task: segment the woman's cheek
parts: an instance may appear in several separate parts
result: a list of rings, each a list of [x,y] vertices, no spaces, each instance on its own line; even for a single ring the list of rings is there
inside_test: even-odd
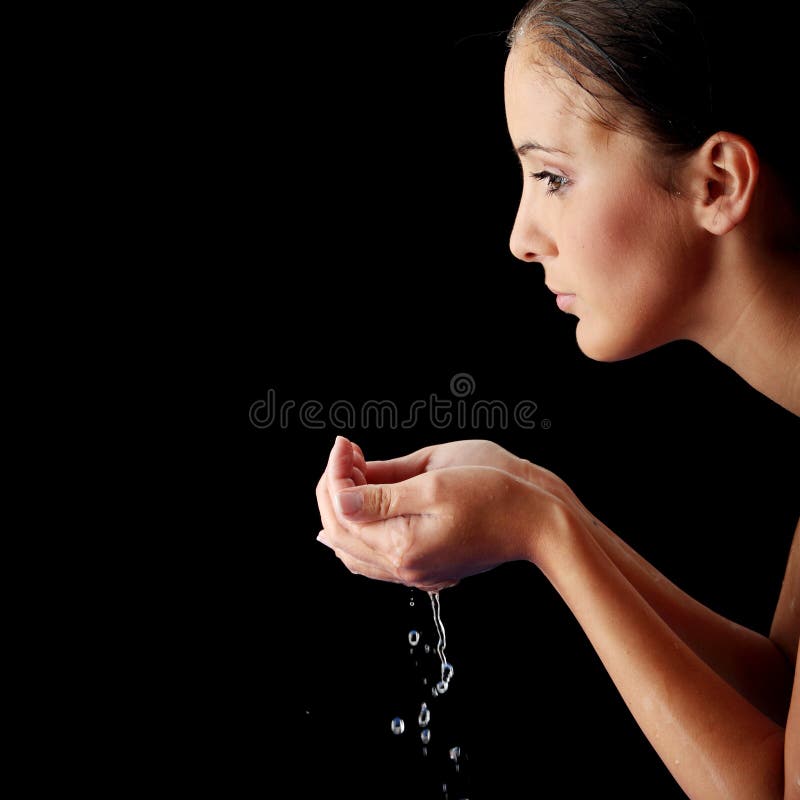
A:
[[[614,361],[630,357],[648,347],[647,316],[653,298],[649,297],[652,288],[648,279],[646,251],[639,246],[641,242],[631,235],[630,216],[627,222],[620,221],[624,213],[614,208],[588,219],[580,234],[574,240],[575,248],[573,252],[576,264],[574,289],[578,297],[574,310],[579,319],[576,336],[579,347],[586,356],[599,361]]]
[[[613,303],[617,285],[624,274],[630,248],[627,233],[619,223],[617,215],[607,209],[597,208],[594,214],[584,215],[581,226],[573,232],[575,268],[569,271],[575,276],[573,290],[592,304],[609,301]]]

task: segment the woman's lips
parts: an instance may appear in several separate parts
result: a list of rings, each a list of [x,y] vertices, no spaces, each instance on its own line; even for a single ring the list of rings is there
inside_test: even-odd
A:
[[[560,310],[565,311],[570,307],[576,296],[575,294],[567,293],[556,293],[556,302]]]
[[[576,296],[574,293],[569,293],[560,291],[548,286],[546,287],[556,295],[556,302],[558,306],[562,311],[566,311],[573,302]]]

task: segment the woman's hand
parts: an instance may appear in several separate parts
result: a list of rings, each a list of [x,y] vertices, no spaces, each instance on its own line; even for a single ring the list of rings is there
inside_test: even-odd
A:
[[[490,569],[503,562],[524,559],[535,560],[535,553],[542,540],[564,523],[567,504],[540,484],[523,478],[533,466],[488,441],[458,442],[427,448],[400,459],[383,462],[366,462],[359,447],[338,436],[316,493],[324,528],[318,539],[330,547],[352,572],[430,590],[452,585],[463,577]],[[541,478],[561,491],[566,488],[552,473],[542,470]],[[463,465],[459,462],[479,459],[490,463]]]
[[[394,483],[425,472],[453,466],[485,466],[498,468],[524,479],[529,479],[531,468],[537,469],[531,463],[519,458],[490,440],[458,440],[457,441],[425,447],[407,455],[390,460],[365,462],[363,453],[357,444],[350,442],[353,453],[353,465],[358,475],[372,483]],[[344,437],[338,437],[337,444],[340,440],[347,441]]]
[[[488,440],[474,439],[457,441],[425,447],[405,456],[383,461],[365,461],[363,453],[357,444],[350,442],[353,455],[354,479],[357,486],[366,483],[395,483],[425,472],[454,466],[487,466],[503,470],[523,480],[531,482],[570,505],[587,521],[591,521],[591,516],[568,485],[554,473],[525,459],[521,459],[495,443]],[[347,458],[346,450],[342,450],[342,456]]]

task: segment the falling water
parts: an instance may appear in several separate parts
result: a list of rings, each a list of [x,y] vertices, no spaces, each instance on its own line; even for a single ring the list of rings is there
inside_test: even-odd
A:
[[[452,665],[447,662],[445,653],[446,643],[446,635],[444,627],[441,621],[441,611],[439,593],[435,591],[429,591],[433,611],[434,623],[438,636],[437,651],[441,664],[441,679],[431,692],[434,696],[445,693],[449,687],[449,683],[454,671]]]
[[[429,591],[433,614],[434,625],[437,637],[436,650],[440,664],[440,679],[431,690],[432,697],[437,697],[446,693],[454,673],[453,666],[446,659],[446,633],[441,618],[441,609],[439,593],[435,591]],[[421,702],[418,714],[418,722],[420,730],[420,741],[422,745],[422,755],[427,756],[432,734],[430,726],[432,714],[426,702]],[[461,747],[453,746],[447,750],[451,769],[450,776],[458,781],[458,775],[461,771]],[[416,648],[420,643],[423,636],[418,630],[412,628],[408,633],[407,638],[411,656],[415,655]],[[405,722],[399,717],[392,719],[391,727],[393,734],[400,735],[405,731]],[[452,796],[452,786],[448,787],[448,783],[442,783],[442,799],[447,800]],[[414,593],[412,588],[409,606],[414,607]],[[425,642],[424,647],[425,654],[430,653],[431,647]],[[460,793],[456,796],[461,800],[468,800]],[[428,686],[427,678],[423,677],[423,685]],[[419,662],[415,659],[414,664],[418,666]]]

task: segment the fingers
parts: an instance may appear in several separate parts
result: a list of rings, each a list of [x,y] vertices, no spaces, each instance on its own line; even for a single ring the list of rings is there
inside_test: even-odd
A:
[[[324,473],[317,486],[316,495],[322,524],[330,546],[360,561],[371,564],[378,569],[389,572],[393,570],[395,556],[390,557],[386,550],[391,541],[378,535],[373,536],[368,543],[361,534],[360,528],[357,524],[343,525],[334,511],[329,489],[327,473]],[[362,569],[362,574],[367,574]]]
[[[367,471],[366,467],[366,463],[362,449],[355,442],[351,442],[351,448],[352,446],[354,468],[359,470],[362,475],[365,476]]]
[[[368,482],[375,483],[393,483],[402,481],[421,473],[425,471],[430,452],[434,448],[427,447],[406,456],[386,461],[376,461],[366,462],[361,446],[350,440],[353,462],[352,477],[356,485],[364,485]]]
[[[354,461],[353,454],[353,449],[349,441],[344,436],[337,436],[330,453],[326,471],[329,477],[329,483],[333,492],[352,487],[356,485],[353,476]]]
[[[328,489],[328,477],[326,471],[321,477],[316,488],[316,496],[322,525],[325,529],[330,530],[339,524],[331,507]]]
[[[367,481],[365,476],[366,470],[366,463],[360,447],[341,436],[337,436],[329,457],[327,468],[332,479],[332,484],[335,491],[352,486],[366,485]]]
[[[389,460],[378,460],[366,462],[365,467],[365,475],[370,483],[395,483],[403,481],[425,472],[433,447],[429,446],[402,457]]]
[[[326,470],[317,486],[316,494],[324,533],[320,541],[334,549],[338,557],[353,571],[383,580],[399,581],[397,571],[412,540],[413,526],[428,520],[414,517],[415,508],[430,506],[423,485],[414,480],[424,468],[430,448],[390,462],[376,462],[387,466],[378,469],[375,473],[397,477],[408,474],[413,476],[396,484],[368,484],[369,468],[360,447],[342,436],[337,436],[330,454]]]
[[[399,483],[379,484],[368,484],[335,490],[335,481],[330,482],[335,508],[340,519],[344,522],[355,522],[362,523],[382,521],[397,517],[419,514],[422,509],[430,507],[429,492],[425,491],[427,487],[422,481],[427,476],[419,475]]]
[[[321,530],[316,539],[333,550],[335,554],[353,574],[360,575],[373,579],[400,584],[404,583],[394,573],[384,570],[370,563],[362,561],[334,547],[325,530]],[[447,579],[429,583],[410,584],[423,591],[439,591],[459,584],[459,579]]]
[[[364,576],[373,579],[396,583],[401,583],[398,577],[393,573],[370,562],[359,559],[342,550],[335,547],[324,529],[317,535],[317,540],[328,547],[333,550],[335,554],[352,573]]]
[[[398,483],[419,474],[425,470],[432,447],[425,447],[413,453],[386,461],[367,461],[364,457],[364,451],[354,442],[350,442],[353,453],[353,468],[359,472],[353,476],[357,486],[362,486],[366,483]],[[364,480],[360,481],[355,476],[360,473]]]

